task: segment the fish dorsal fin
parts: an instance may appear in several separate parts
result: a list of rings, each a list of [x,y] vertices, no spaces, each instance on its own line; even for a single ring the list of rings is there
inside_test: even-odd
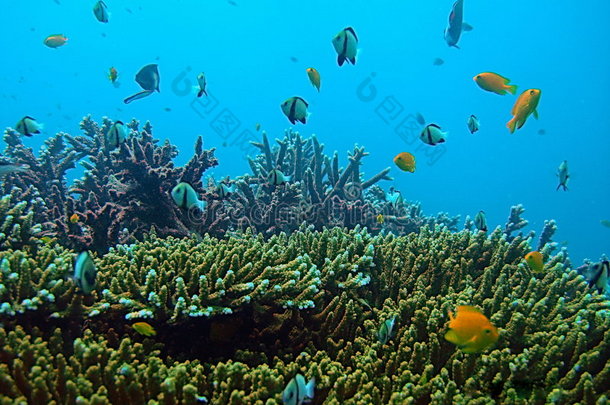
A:
[[[461,305],[463,306],[458,306],[457,309],[458,313],[462,311],[467,312],[472,312],[482,314],[482,312],[477,308],[473,306],[465,305]]]
[[[436,124],[432,123],[427,126],[432,127],[439,129],[440,131],[441,127]]]
[[[358,38],[353,28],[351,27],[347,27],[345,30],[351,33],[354,37],[357,42],[358,40]]]

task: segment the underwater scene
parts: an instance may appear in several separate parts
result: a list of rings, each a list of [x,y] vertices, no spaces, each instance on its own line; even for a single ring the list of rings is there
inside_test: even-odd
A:
[[[0,42],[4,59],[1,67],[0,248],[0,404],[264,404],[610,404],[610,178],[608,168],[610,108],[609,2],[595,0],[582,5],[562,0],[309,1],[233,0],[26,0],[3,3]]]

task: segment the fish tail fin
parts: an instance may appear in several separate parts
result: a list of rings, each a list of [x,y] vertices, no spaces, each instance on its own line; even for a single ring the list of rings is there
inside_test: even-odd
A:
[[[197,96],[198,97],[202,97],[202,95],[206,94],[204,93],[206,92],[202,89],[198,91]]]
[[[348,59],[352,65],[355,65],[356,63],[356,57],[351,57],[353,58],[348,58]]]
[[[346,59],[344,55],[338,55],[337,62],[340,67],[343,65]]]
[[[517,85],[509,85],[507,89],[510,94],[515,95],[517,91]]]
[[[509,130],[509,131],[511,134],[514,133],[516,126],[517,120],[516,122],[516,117],[513,117],[506,125]]]
[[[305,390],[305,397],[309,399],[313,399],[314,398],[315,382],[315,377],[312,377],[308,382],[306,385]]]

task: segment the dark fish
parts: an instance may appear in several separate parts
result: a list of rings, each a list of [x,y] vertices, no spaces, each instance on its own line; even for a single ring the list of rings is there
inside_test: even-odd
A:
[[[567,183],[569,179],[570,175],[569,174],[567,160],[564,160],[560,165],[558,168],[557,176],[559,177],[559,183],[556,189],[557,190],[558,190],[562,187],[564,191],[568,191]]]
[[[108,10],[107,12],[107,7],[103,1],[99,0],[94,6],[93,8],[93,12],[96,18],[99,22],[106,23],[109,21]]]
[[[422,114],[418,112],[415,114],[415,118],[417,122],[421,125],[425,125],[425,120]]]
[[[166,107],[165,106],[164,111],[169,112],[173,111],[172,110],[170,107]]]
[[[157,64],[149,64],[140,69],[140,71],[136,75],[135,80],[144,90],[160,92],[159,87],[160,79]]]
[[[337,63],[341,67],[346,60],[354,66],[356,62],[356,57],[358,50],[358,38],[353,28],[351,27],[347,27],[342,30],[333,38],[332,43],[337,54]]]
[[[227,3],[233,6],[238,6],[238,5],[235,1],[231,0],[228,0]]]
[[[577,268],[577,272],[583,276],[588,283],[590,287],[596,288],[600,293],[604,293],[610,291],[608,285],[608,281],[610,274],[610,263],[607,259],[597,263],[592,263],[586,264]]]
[[[140,92],[128,97],[124,99],[124,103],[128,104],[135,100],[140,99],[146,97],[150,95],[155,91],[159,91],[159,85],[160,79],[157,64],[149,64],[140,69],[140,70],[136,75],[135,80],[144,90]]]
[[[474,223],[476,227],[479,231],[486,232],[487,232],[488,228],[487,225],[485,212],[481,210],[476,215],[474,219]]]
[[[290,59],[292,62],[296,63],[298,62],[298,58],[297,58],[293,56],[291,56]]]
[[[446,27],[445,31],[444,36],[447,43],[450,47],[455,47],[459,49],[457,45],[459,41],[463,28],[463,0],[457,0],[453,5],[452,10],[449,16],[447,29]]]
[[[440,66],[444,64],[444,60],[440,58],[435,58],[433,61],[433,65],[436,66]]]
[[[300,97],[296,96],[295,97],[291,97],[286,100],[281,104],[281,108],[283,112],[289,120],[293,125],[298,121],[305,124],[308,116],[308,103]]]
[[[538,135],[545,135],[546,133],[545,129],[541,129],[537,131]]]
[[[74,274],[73,278],[79,288],[84,294],[89,295],[94,290],[95,286],[97,272],[93,261],[90,255],[86,250],[77,256],[74,267]]]
[[[124,99],[124,103],[127,104],[131,103],[132,101],[146,97],[152,94],[154,91],[145,90],[135,94]]]

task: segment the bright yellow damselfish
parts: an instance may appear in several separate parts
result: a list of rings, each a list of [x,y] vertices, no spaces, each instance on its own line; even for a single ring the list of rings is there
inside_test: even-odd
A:
[[[137,322],[132,325],[132,328],[138,332],[139,333],[145,336],[152,336],[156,335],[156,331],[155,330],[151,325],[146,322]]]
[[[512,109],[511,113],[514,117],[507,123],[507,127],[512,135],[516,129],[520,129],[524,124],[529,116],[532,115],[538,120],[538,113],[536,109],[540,100],[541,94],[541,90],[537,89],[528,89],[521,94],[516,101]]]
[[[318,90],[318,93],[320,90],[321,79],[319,73],[315,68],[311,67],[306,69],[306,71],[310,81],[314,87]]]
[[[377,223],[379,224],[383,224],[384,222],[384,218],[383,214],[378,214],[376,218]]]
[[[413,155],[407,152],[400,152],[393,160],[394,162],[401,170],[411,172],[411,173],[415,172],[416,165],[415,158]]]
[[[466,353],[478,353],[483,351],[497,342],[499,335],[497,328],[489,321],[489,319],[476,308],[472,306],[458,306],[455,314],[449,313],[450,320],[449,325],[449,329],[444,336],[446,340],[457,345],[459,349]]]
[[[526,254],[524,258],[527,263],[532,271],[536,273],[539,273],[543,271],[544,264],[543,259],[543,255],[539,252],[537,251],[533,251]]]
[[[69,221],[74,224],[76,224],[79,220],[80,219],[78,215],[78,214],[75,213],[70,216]]]
[[[504,77],[496,73],[490,72],[483,72],[473,77],[473,79],[481,89],[501,95],[509,93],[515,95],[518,86],[509,84],[510,79]]]

